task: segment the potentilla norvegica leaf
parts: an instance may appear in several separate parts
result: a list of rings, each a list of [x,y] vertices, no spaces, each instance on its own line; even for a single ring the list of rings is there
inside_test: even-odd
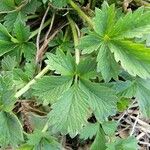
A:
[[[60,131],[65,134],[69,133],[71,137],[73,137],[77,135],[81,129],[87,122],[88,117],[89,117],[91,112],[90,111],[87,96],[77,84],[74,84],[69,90],[65,92],[62,96],[56,103],[52,105],[52,112],[51,110],[48,116],[50,125],[52,125],[54,131]]]
[[[15,4],[14,0],[1,0],[0,3],[0,11],[10,11],[14,9],[15,9]]]
[[[8,145],[15,147],[22,142],[23,142],[24,138],[23,137],[23,133],[21,124],[16,116],[12,113],[11,114],[6,112],[2,112],[4,111],[0,112],[0,134],[1,132],[0,137],[0,146],[5,147],[10,146]]]
[[[93,83],[89,81],[83,80],[81,80],[80,83],[80,88],[86,93],[88,98],[88,102],[93,111],[95,116],[96,116],[96,119],[100,121],[104,121],[108,116],[115,114],[116,110],[117,97],[115,95],[113,90],[99,83]]]
[[[5,3],[5,0],[2,0],[0,8],[0,11],[2,6],[3,6],[4,3],[4,6],[6,2],[8,3],[7,1],[9,1],[10,4],[10,2],[15,4],[12,5],[14,6],[10,8],[9,6],[8,8],[8,4],[6,8],[5,7],[2,9],[5,9],[5,11],[8,11],[8,9],[13,10],[13,12],[6,13],[8,14],[4,17],[5,22],[4,23],[5,26],[7,27],[8,31],[12,31],[14,27],[14,22],[18,21],[17,20],[17,16],[20,14],[23,21],[27,21],[27,15],[30,14],[34,14],[37,9],[41,4],[42,3],[37,0],[33,0],[21,1],[23,0],[19,1],[15,1],[14,3],[14,0],[7,0],[6,1]],[[19,10],[18,8],[19,6]]]
[[[106,150],[106,140],[104,131],[99,125],[99,128],[96,135],[94,142],[92,144],[90,149],[93,150],[97,150],[101,149],[102,150]]]
[[[85,125],[82,130],[80,132],[80,139],[85,139],[83,140],[92,139],[94,137],[99,129],[99,125],[100,127],[99,123],[88,123],[87,125],[86,123],[86,127]]]
[[[150,73],[149,69],[150,65],[150,48],[146,48],[144,45],[140,44],[134,43],[132,38],[139,36],[145,33],[146,32],[150,31],[150,26],[149,22],[150,18],[150,12],[145,12],[144,13],[143,8],[139,8],[139,9],[132,13],[128,13],[128,14],[122,17],[118,18],[116,9],[115,9],[114,5],[109,6],[105,3],[104,3],[101,10],[97,8],[95,12],[96,14],[93,20],[94,24],[94,30],[92,35],[91,37],[91,33],[87,35],[82,38],[81,39],[79,46],[80,49],[82,49],[84,54],[86,53],[90,53],[97,50],[99,51],[97,58],[98,65],[97,66],[97,70],[101,72],[105,81],[109,81],[111,77],[114,78],[118,75],[118,73],[114,59],[115,57],[116,62],[120,62],[122,67],[132,75],[135,76],[137,75],[143,78],[145,78],[150,77]],[[90,41],[96,41],[95,44],[91,43],[91,45],[89,41]],[[113,72],[109,75],[108,72]],[[131,38],[129,39],[124,39],[126,38]],[[112,54],[110,53],[114,53],[114,55]],[[102,61],[102,57],[104,61]],[[107,60],[109,57],[109,61]],[[99,38],[99,43],[98,41]]]
[[[14,88],[13,83],[11,77],[7,76],[2,77],[1,75],[0,77],[0,110],[6,111],[9,112],[12,110],[16,101],[15,96],[14,98],[15,92],[15,86]]]
[[[22,20],[20,12],[17,17],[17,19],[15,23],[14,24],[14,30],[13,30],[18,41],[21,42],[26,42],[28,39],[30,35],[30,28],[27,26],[26,26],[24,21]]]
[[[95,78],[97,73],[96,72],[96,61],[94,59],[90,58],[86,58],[83,60],[81,60],[77,67],[76,72],[80,78],[88,79],[93,78]]]
[[[60,49],[59,48],[56,52],[56,54],[48,53],[47,54],[48,61],[47,59],[46,62],[51,70],[56,70],[54,71],[58,74],[65,75],[73,76],[75,72],[75,62],[73,57],[69,53],[65,55],[63,51]]]
[[[55,76],[44,76],[42,79],[38,80],[36,84],[32,87],[34,89],[33,94],[33,95],[38,96],[39,100],[39,102],[41,102],[45,105],[46,105],[50,103],[52,104],[53,103],[57,101],[64,93],[66,91],[69,89],[72,83],[72,77],[66,76],[62,77],[64,76],[59,77]]]
[[[42,130],[35,130],[32,134],[28,134],[27,138],[28,136],[28,139],[27,144],[33,146],[34,148],[32,149],[37,150],[40,148],[40,149],[42,148],[44,150],[49,149],[58,150],[60,147],[59,143],[57,142],[55,138],[51,136],[49,132],[45,132],[47,133],[40,131]]]
[[[0,25],[0,45],[1,47],[0,52],[0,56],[2,56],[6,53],[16,57],[16,61],[17,59],[19,63],[20,62],[20,58],[22,55],[23,54],[27,61],[29,61],[33,59],[35,55],[35,51],[36,49],[35,45],[31,42],[28,42],[28,39],[30,35],[29,26],[28,28],[22,20],[21,21],[21,17],[22,16],[18,15],[18,19],[15,23],[14,32],[15,38],[11,35],[9,33],[5,27],[1,24]]]
[[[137,150],[138,149],[137,140],[133,137],[129,137],[126,139],[118,139],[114,142],[112,143],[108,143],[107,145],[107,149],[105,150],[120,150],[118,149],[123,150]]]
[[[136,82],[137,88],[136,95],[135,95],[137,99],[140,109],[140,112],[141,110],[143,116],[149,118],[150,116],[150,108],[149,110],[150,102],[150,80],[145,80],[139,78],[135,80],[137,81]]]

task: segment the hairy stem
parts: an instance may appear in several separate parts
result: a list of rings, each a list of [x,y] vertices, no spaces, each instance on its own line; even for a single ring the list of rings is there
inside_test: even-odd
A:
[[[36,79],[38,79],[42,77],[42,76],[48,72],[49,68],[47,65],[36,77],[35,75],[35,78],[31,80],[28,84],[21,89],[15,94],[15,98],[19,98],[21,96],[30,89],[33,84],[36,83]]]
[[[89,17],[82,11],[78,5],[71,0],[68,0],[68,3],[71,5],[74,10],[76,10],[81,18],[88,23],[91,28],[93,28],[93,24],[91,18]]]
[[[79,49],[76,48],[76,47],[78,44],[78,36],[75,24],[75,23],[68,15],[68,18],[71,28],[73,36],[75,49],[75,54],[76,64],[79,64],[80,58],[80,54]]]

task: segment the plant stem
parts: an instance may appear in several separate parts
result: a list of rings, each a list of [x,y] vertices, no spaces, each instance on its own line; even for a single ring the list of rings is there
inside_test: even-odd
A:
[[[15,98],[19,98],[21,96],[31,88],[31,84],[32,86],[36,81],[36,79],[38,79],[42,77],[42,76],[48,72],[49,68],[47,65],[36,77],[35,75],[35,78],[31,80],[28,84],[21,89],[15,94]]]
[[[48,123],[48,121],[47,121],[43,129],[42,128],[42,132],[46,132],[49,126]]]
[[[89,17],[82,11],[78,5],[71,0],[68,0],[68,3],[72,6],[74,10],[76,10],[81,18],[83,18],[83,20],[87,22],[91,28],[93,28],[93,24],[91,19],[89,18],[91,17]]]
[[[75,23],[69,16],[67,16],[70,24],[73,36],[75,49],[75,56],[76,64],[79,64],[80,58],[80,54],[79,49],[76,48],[76,47],[78,44],[78,36],[76,28]]]
[[[39,30],[39,28],[37,29],[31,33],[30,38],[29,36],[29,41],[31,39],[38,34]],[[51,19],[50,19],[46,21],[43,25],[42,29],[43,29],[48,26],[51,22]]]

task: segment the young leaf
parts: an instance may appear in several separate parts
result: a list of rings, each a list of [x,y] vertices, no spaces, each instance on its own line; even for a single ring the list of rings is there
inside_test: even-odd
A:
[[[63,93],[69,89],[72,83],[72,78],[68,76],[65,77],[61,76],[63,77],[51,76],[46,76],[42,78],[36,82],[36,83],[32,88],[34,89],[33,92],[34,95],[39,97],[39,101],[43,102],[44,105],[46,105],[50,103],[52,104],[53,103],[57,101],[63,94]]]
[[[103,121],[109,116],[115,114],[116,110],[117,97],[115,95],[113,90],[105,86],[98,83],[93,83],[85,80],[81,80],[80,83],[80,88],[86,93],[88,97],[88,101],[90,106],[94,112],[95,116],[96,116],[97,120],[102,121]]]
[[[81,90],[77,84],[74,84],[69,90],[64,93],[60,99],[56,103],[52,105],[52,111],[50,111],[49,116],[49,123],[53,126],[53,130],[56,131],[60,131],[66,134],[69,133],[71,137],[73,137],[77,135],[83,126],[84,125],[87,123],[87,120],[90,114],[90,111],[89,106],[87,101],[87,97],[85,93]]]
[[[21,143],[21,141],[22,143],[24,139],[23,136],[22,127],[19,121],[16,116],[12,113],[11,114],[4,112],[0,112],[0,134],[1,132],[0,137],[0,146],[5,147],[9,145],[10,145],[14,147]]]
[[[72,58],[71,54],[68,54],[66,55],[59,49],[56,54],[57,55],[51,54],[53,53],[48,53],[47,56],[48,60],[46,60],[46,62],[51,70],[55,70],[56,72],[56,73],[64,75],[69,75],[73,76],[75,71],[75,63],[73,57]]]
[[[22,20],[20,12],[17,17],[17,19],[14,25],[14,32],[16,36],[17,39],[20,43],[25,42],[27,41],[30,35],[30,31],[29,27],[25,26],[25,24]]]
[[[114,25],[116,21],[116,14],[115,5],[108,6],[107,2],[104,2],[102,6],[102,10],[101,10],[97,8],[96,8],[95,12],[95,16],[93,20],[94,25],[94,29],[97,34],[99,34],[102,38],[106,36],[105,35],[109,34],[114,26]]]

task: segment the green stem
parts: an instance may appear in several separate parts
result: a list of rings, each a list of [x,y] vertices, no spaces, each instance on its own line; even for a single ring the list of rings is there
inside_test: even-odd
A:
[[[93,27],[93,23],[90,17],[89,17],[82,11],[78,5],[71,0],[68,0],[68,3],[72,6],[74,10],[76,10],[81,18],[83,18],[83,20],[87,22],[92,29]]]
[[[78,40],[78,36],[76,28],[75,23],[69,16],[67,16],[70,24],[73,36],[75,49],[75,54],[76,64],[79,64],[80,58],[80,54],[79,49],[76,48],[76,46],[77,46],[79,41]]]
[[[27,19],[33,19],[38,17],[40,15],[35,15],[37,14],[33,15],[27,16]]]
[[[80,58],[80,53],[79,49],[76,48],[76,46],[77,46],[79,41],[78,40],[78,36],[76,28],[76,25],[74,21],[68,16],[67,17],[69,21],[73,36],[75,49],[75,59],[77,66],[79,64]],[[78,81],[78,76],[76,73],[75,78],[75,83],[79,82]]]
[[[17,98],[17,99],[21,96],[31,88],[31,84],[32,86],[36,81],[36,79],[38,79],[42,77],[42,76],[48,72],[49,68],[47,65],[36,77],[35,75],[35,78],[31,80],[28,84],[21,89],[15,94],[15,98]]]
[[[43,129],[42,130],[43,133],[46,132],[49,126],[48,124],[50,124],[48,122],[50,121],[47,121]]]
[[[37,29],[31,33],[31,36],[30,34],[29,41],[31,39],[38,34],[39,30],[39,28]],[[51,23],[51,19],[47,20],[44,24],[42,28],[43,29],[49,25]]]

